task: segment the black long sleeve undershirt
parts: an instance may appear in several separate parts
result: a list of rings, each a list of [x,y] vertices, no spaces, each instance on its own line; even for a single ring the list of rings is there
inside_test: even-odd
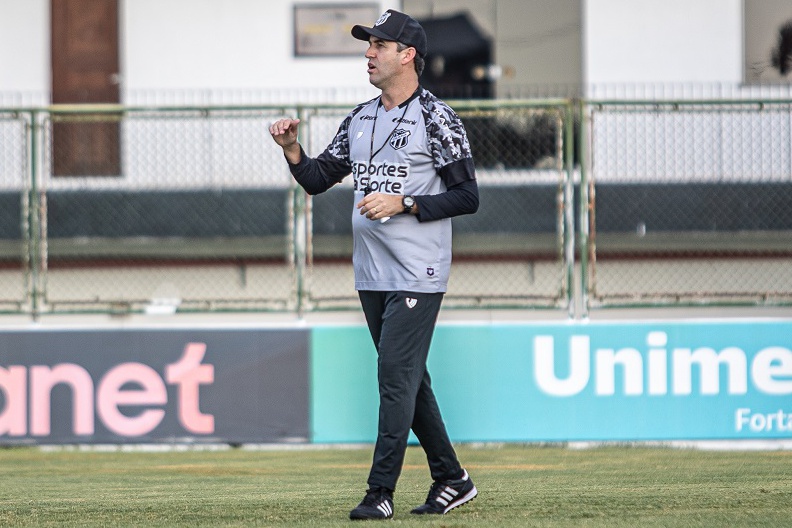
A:
[[[434,195],[419,195],[414,197],[418,206],[417,219],[421,222],[437,220],[476,212],[479,205],[479,194],[472,160],[466,159],[454,163],[442,170],[440,175],[446,186],[447,191]],[[297,165],[289,163],[290,172],[301,187],[311,196],[324,192],[339,182],[350,173],[351,166],[324,153],[316,158],[309,158],[301,148],[301,160]]]
[[[288,163],[290,171],[292,175],[300,186],[310,195],[315,195],[324,192],[339,182],[351,172],[351,166],[324,153],[315,159],[308,157],[300,145],[301,161],[297,164]]]
[[[435,195],[414,196],[418,207],[417,219],[422,222],[442,219],[476,212],[479,205],[478,189],[476,180],[468,180],[449,186],[445,192]]]

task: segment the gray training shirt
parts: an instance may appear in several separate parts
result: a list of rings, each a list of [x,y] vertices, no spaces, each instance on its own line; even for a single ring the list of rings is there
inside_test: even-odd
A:
[[[324,152],[314,160],[305,160],[291,168],[296,180],[311,192],[303,182],[307,174],[318,169],[328,188],[351,173],[354,179],[354,203],[360,202],[366,191],[405,196],[437,195],[446,191],[448,186],[475,179],[469,143],[462,121],[446,104],[427,91],[420,88],[408,101],[388,111],[381,105],[379,97],[357,106],[342,123],[334,139]],[[360,214],[353,204],[353,261],[356,290],[433,292],[446,292],[451,262],[451,218],[421,221],[415,215],[397,214],[385,222],[373,221]]]

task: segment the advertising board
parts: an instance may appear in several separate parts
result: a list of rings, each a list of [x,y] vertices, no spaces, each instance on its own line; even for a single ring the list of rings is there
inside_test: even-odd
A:
[[[606,441],[792,438],[792,324],[782,321],[693,321],[681,322],[574,323],[438,325],[429,358],[429,372],[452,439],[459,442]],[[314,442],[366,441],[375,438],[377,410],[376,357],[364,327],[329,327],[315,329],[312,354],[312,429]]]
[[[8,444],[190,442],[287,442],[308,440],[308,330],[171,330],[137,329],[133,330],[12,331],[0,332],[0,442]]]

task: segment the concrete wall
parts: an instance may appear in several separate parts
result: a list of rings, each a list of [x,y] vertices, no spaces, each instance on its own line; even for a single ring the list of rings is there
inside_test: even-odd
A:
[[[297,88],[318,84],[339,87],[359,88],[368,86],[364,57],[365,45],[361,43],[359,57],[307,58],[294,58],[293,2],[284,0],[262,2],[258,0],[135,0],[123,2],[124,50],[124,86],[125,90],[200,88],[204,89]],[[380,2],[391,8],[396,2]],[[373,24],[373,20],[360,22]]]
[[[528,85],[581,85],[640,83],[740,83],[743,76],[743,12],[741,0],[593,0],[533,0],[386,0],[377,2],[382,9],[401,8],[418,17],[469,10],[483,31],[494,38],[496,61],[506,72],[497,85],[500,94]],[[146,93],[183,91],[182,97],[168,103],[212,102],[204,94],[233,91],[238,95],[246,90],[253,92],[244,102],[260,101],[263,93],[280,100],[356,100],[374,91],[367,83],[362,45],[360,57],[304,58],[293,57],[293,1],[224,0],[121,0],[121,80],[126,102],[162,102],[145,98]],[[32,94],[25,99],[47,100],[50,85],[48,0],[0,0],[0,104],[19,104],[22,93]],[[331,0],[346,4],[356,0]]]
[[[742,0],[697,0],[693,2],[685,0],[590,0],[584,3],[585,35],[585,80],[587,84],[608,83],[709,83],[714,82],[737,83],[742,80]]]
[[[15,0],[0,0],[0,91],[31,92],[48,91],[50,82],[49,63],[50,50],[49,21],[49,9],[47,0],[29,0],[22,2]]]
[[[282,91],[284,100],[303,92],[309,95],[325,88],[335,93],[350,94],[346,99],[357,100],[361,93],[373,92],[366,75],[363,42],[358,57],[306,58],[293,56],[293,1],[283,0],[263,2],[256,0],[120,0],[120,39],[121,85],[126,103],[159,102],[145,100],[146,92],[182,91],[181,100],[170,99],[168,103],[206,103],[206,92],[230,90]],[[27,104],[45,104],[49,101],[50,81],[50,39],[49,2],[45,0],[0,0],[0,105]],[[399,7],[399,2],[380,1],[381,8]],[[254,94],[249,99],[261,98]],[[356,0],[343,0],[348,4]]]
[[[582,28],[580,0],[536,0],[529,2],[517,0],[404,0],[404,9],[416,17],[444,16],[464,11],[468,12],[484,34],[492,38],[494,62],[503,70],[497,82],[498,95],[514,94],[518,88],[530,85],[550,85],[579,86],[582,82]]]

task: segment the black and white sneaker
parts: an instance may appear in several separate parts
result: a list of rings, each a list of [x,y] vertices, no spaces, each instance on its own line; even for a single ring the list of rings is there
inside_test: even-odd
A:
[[[393,502],[392,493],[388,490],[383,488],[368,489],[366,495],[359,505],[350,512],[350,519],[355,520],[380,519],[389,519],[393,517]]]
[[[411,511],[412,514],[445,514],[451,510],[472,500],[477,496],[477,490],[465,469],[463,475],[459,480],[435,481],[431,486],[425,503]]]

